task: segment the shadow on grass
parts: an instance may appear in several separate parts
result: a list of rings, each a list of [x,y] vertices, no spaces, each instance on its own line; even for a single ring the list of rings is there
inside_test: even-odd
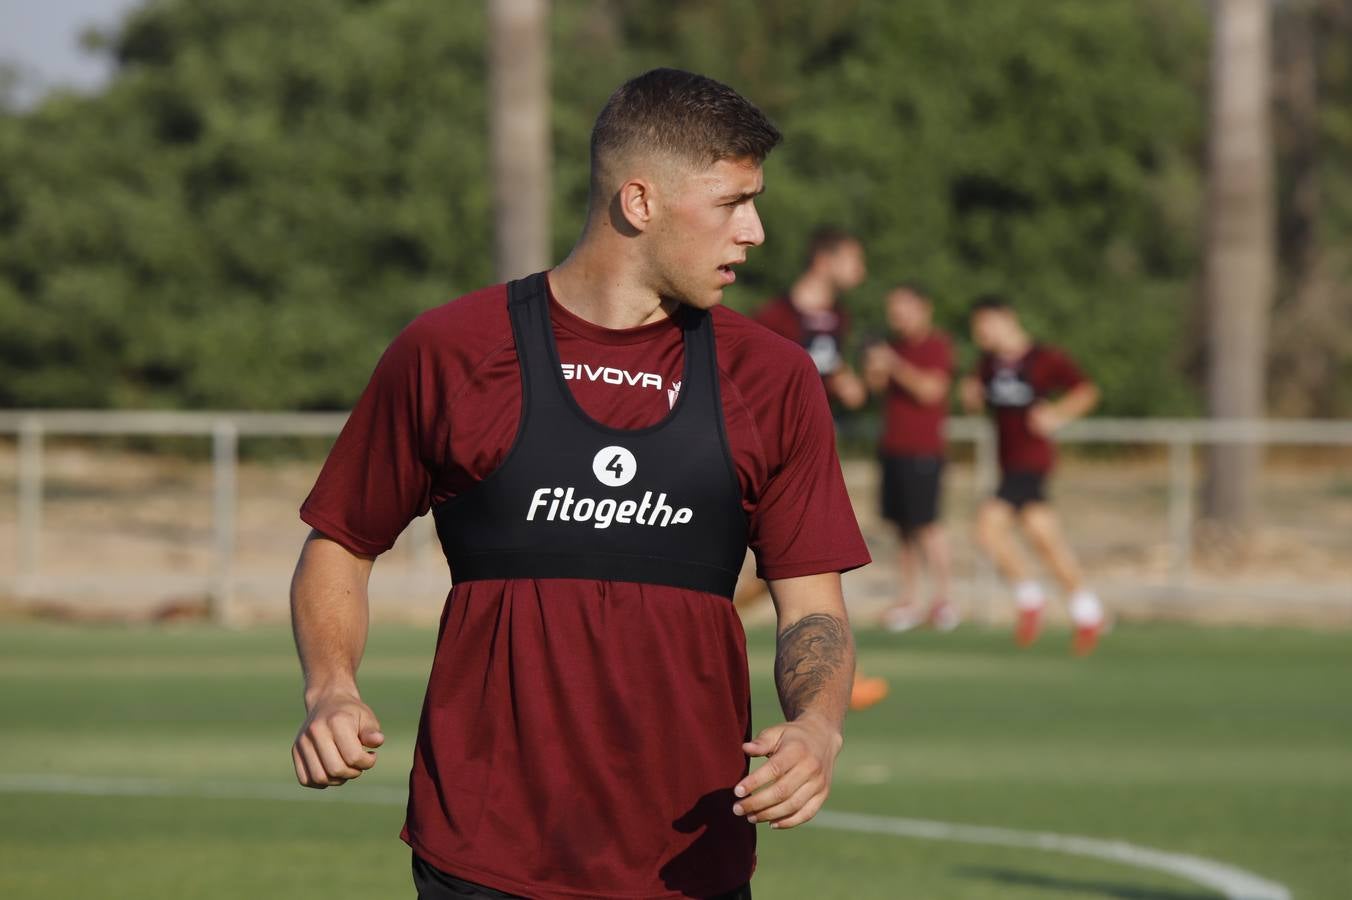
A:
[[[1037,888],[1048,891],[1076,892],[1082,894],[1097,895],[1114,900],[1221,900],[1221,895],[1212,892],[1184,891],[1114,882],[1095,880],[1068,878],[1035,872],[993,867],[963,866],[954,870],[959,877],[987,880],[1010,886]]]

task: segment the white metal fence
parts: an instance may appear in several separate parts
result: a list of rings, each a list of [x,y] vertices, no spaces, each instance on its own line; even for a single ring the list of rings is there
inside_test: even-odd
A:
[[[225,619],[235,586],[239,443],[242,438],[279,437],[333,437],[346,419],[342,414],[277,413],[50,411],[0,411],[0,435],[17,437],[17,502],[15,571],[6,578],[0,573],[0,589],[20,598],[32,595],[39,584],[46,592],[79,591],[76,580],[68,584],[43,564],[44,467],[45,441],[52,437],[126,436],[195,436],[210,439],[213,450],[211,570],[189,580],[209,597],[213,617]],[[1092,419],[1072,424],[1060,438],[1065,444],[1110,444],[1168,448],[1167,524],[1170,561],[1167,581],[1145,586],[1178,597],[1194,597],[1206,591],[1194,583],[1192,571],[1196,484],[1194,459],[1197,448],[1219,444],[1253,444],[1265,446],[1352,447],[1352,422],[1275,420]],[[993,434],[987,421],[979,418],[956,418],[949,423],[949,442],[974,444],[978,491],[983,493],[993,485],[995,466]],[[1301,588],[1303,598],[1352,604],[1352,584],[1333,584],[1316,589],[1313,598],[1308,587]],[[161,580],[166,573],[146,573],[147,582]],[[975,572],[973,577],[989,579],[989,572]]]

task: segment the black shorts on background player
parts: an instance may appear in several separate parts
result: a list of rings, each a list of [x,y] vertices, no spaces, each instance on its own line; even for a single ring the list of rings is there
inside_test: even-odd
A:
[[[895,523],[904,533],[908,534],[938,521],[943,465],[943,458],[936,456],[901,456],[883,455],[880,459],[882,467],[881,510],[883,517]]]
[[[1046,492],[1047,473],[1034,471],[1011,471],[1002,473],[996,497],[1012,506],[1016,510],[1021,510],[1030,503],[1045,503],[1047,499]]]
[[[418,900],[524,900],[516,895],[506,893],[455,877],[432,866],[414,854],[412,858],[413,879]],[[711,900],[751,900],[751,890],[749,885],[720,896]]]

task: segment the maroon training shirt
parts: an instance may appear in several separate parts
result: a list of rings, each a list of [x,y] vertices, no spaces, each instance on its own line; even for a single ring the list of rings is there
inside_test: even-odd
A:
[[[978,374],[996,425],[1000,466],[1003,471],[1046,473],[1054,467],[1055,449],[1051,441],[1033,432],[1029,425],[1029,410],[1037,402],[1074,388],[1088,380],[1066,353],[1054,347],[1035,345],[1018,360],[1001,360],[989,354],[982,355],[978,367]]]
[[[891,456],[943,456],[945,451],[944,427],[947,413],[947,398],[933,404],[924,404],[894,380],[890,378],[884,408],[884,426],[880,449],[883,454]],[[890,346],[900,357],[915,367],[952,376],[954,359],[950,340],[942,332],[933,331],[921,340],[912,342],[902,338],[893,339]]]
[[[754,314],[755,321],[807,350],[822,377],[827,377],[839,369],[843,363],[844,345],[849,332],[849,319],[843,308],[837,306],[829,310],[807,313],[800,312],[787,296],[780,296],[769,301]]]
[[[403,836],[423,859],[452,874],[508,892],[537,898],[709,896],[744,885],[754,870],[754,826],[731,814],[732,789],[749,767],[740,745],[751,732],[747,663],[741,622],[727,598],[665,586],[567,579],[470,581],[453,586],[443,617],[410,779],[410,803]],[[387,550],[411,519],[492,473],[513,443],[520,409],[520,377],[503,287],[499,284],[428,312],[413,322],[386,351],[300,513],[308,524],[356,553],[377,554]],[[728,309],[713,310],[724,416],[761,576],[774,579],[852,569],[868,561],[836,458],[833,425],[819,377],[803,351]],[[667,415],[681,385],[683,333],[673,320],[615,332],[590,325],[551,301],[554,332],[567,382],[585,413],[614,428],[652,426]]]

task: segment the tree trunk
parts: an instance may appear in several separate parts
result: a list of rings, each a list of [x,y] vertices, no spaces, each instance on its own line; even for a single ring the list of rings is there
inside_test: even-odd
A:
[[[1212,418],[1261,418],[1264,410],[1268,317],[1274,285],[1274,223],[1270,122],[1270,36],[1268,0],[1218,0],[1214,3],[1204,279],[1208,324],[1208,399]],[[1228,531],[1242,533],[1252,525],[1256,512],[1262,450],[1257,446],[1221,445],[1211,449],[1204,506],[1206,515]]]
[[[550,263],[550,209],[551,175],[548,1],[544,0],[487,0],[489,36],[489,90],[490,144],[495,220],[495,266],[498,279],[508,280],[545,269]]]

